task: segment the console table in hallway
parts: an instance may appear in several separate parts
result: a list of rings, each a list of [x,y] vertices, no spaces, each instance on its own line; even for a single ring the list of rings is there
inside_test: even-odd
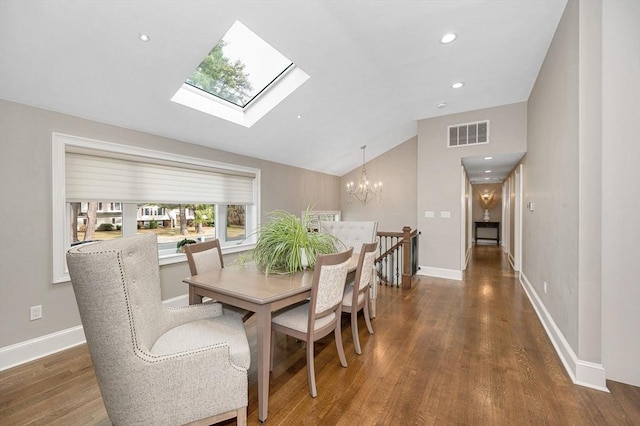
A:
[[[496,237],[481,237],[481,239],[490,240],[496,240],[496,245],[500,246],[500,222],[493,222],[475,221],[475,230],[474,234],[476,245],[478,241],[478,228],[492,228],[496,229]]]

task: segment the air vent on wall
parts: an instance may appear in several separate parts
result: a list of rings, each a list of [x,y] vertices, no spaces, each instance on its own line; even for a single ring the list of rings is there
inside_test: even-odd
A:
[[[461,124],[450,126],[448,126],[448,147],[455,147],[488,143],[489,141],[489,120],[477,122]]]

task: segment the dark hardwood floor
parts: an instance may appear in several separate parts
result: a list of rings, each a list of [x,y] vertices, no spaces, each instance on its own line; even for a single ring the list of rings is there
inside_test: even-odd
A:
[[[369,336],[361,316],[359,326],[363,355],[355,355],[348,318],[343,316],[343,337],[349,367],[341,368],[331,336],[316,343],[316,373],[318,398],[310,398],[307,382],[305,352],[301,343],[278,335],[270,390],[269,425],[640,425],[640,388],[609,381],[610,394],[572,384],[500,248],[493,246],[474,247],[471,263],[462,282],[416,276],[413,289],[408,291],[387,287],[380,287],[377,315],[373,322],[375,334]],[[83,345],[0,373],[0,425],[109,425],[86,347]],[[258,424],[256,373],[250,370],[248,424]],[[255,342],[255,318],[246,323],[250,342]]]

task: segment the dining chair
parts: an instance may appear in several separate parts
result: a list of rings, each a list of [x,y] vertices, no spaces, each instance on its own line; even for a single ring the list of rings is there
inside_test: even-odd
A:
[[[224,263],[222,255],[220,243],[218,239],[214,239],[197,243],[184,245],[184,249],[190,270],[191,276],[196,275],[213,270],[224,268]],[[224,310],[229,312],[233,312],[241,315],[244,322],[252,316],[253,312],[225,304],[223,304]]]
[[[353,246],[355,254],[359,254],[359,251],[364,243],[372,243],[378,241],[377,233],[378,225],[378,221],[320,221],[320,226],[321,232],[325,232],[333,235],[336,239],[335,247],[338,252]],[[369,304],[369,311],[371,318],[376,317],[376,307],[378,287],[372,283],[370,287]]]
[[[366,324],[370,335],[374,333],[370,318],[369,307],[369,297],[370,293],[369,288],[373,279],[375,256],[376,258],[377,243],[362,244],[354,281],[346,286],[342,302],[342,312],[351,314],[351,325],[355,351],[358,355],[362,353],[359,338],[357,313],[362,309]]]
[[[337,254],[319,255],[315,266],[310,299],[296,306],[278,311],[272,316],[271,357],[271,367],[273,367],[274,337],[277,331],[306,342],[307,368],[310,391],[312,397],[317,397],[314,363],[314,342],[334,332],[336,346],[341,365],[347,368],[347,363],[342,343],[341,332],[341,307],[346,279],[353,248]]]
[[[66,256],[71,282],[104,406],[111,422],[116,425],[178,425],[204,420],[201,424],[210,424],[236,417],[238,424],[246,424],[248,397],[248,372],[251,356],[244,325],[237,315],[224,315],[220,303],[211,303],[177,307],[166,306],[161,299],[160,277],[156,234],[144,234],[77,246],[70,249]]]

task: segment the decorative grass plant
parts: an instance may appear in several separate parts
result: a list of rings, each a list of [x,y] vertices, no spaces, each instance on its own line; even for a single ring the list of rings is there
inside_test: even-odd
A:
[[[305,266],[313,268],[319,254],[329,254],[335,252],[335,238],[330,234],[310,230],[308,226],[308,217],[306,213],[302,221],[296,216],[286,211],[277,210],[267,214],[270,219],[267,223],[263,224],[258,232],[258,238],[255,248],[248,252],[243,261],[251,259],[266,273],[293,273],[303,270]],[[306,256],[306,265],[304,261]]]

